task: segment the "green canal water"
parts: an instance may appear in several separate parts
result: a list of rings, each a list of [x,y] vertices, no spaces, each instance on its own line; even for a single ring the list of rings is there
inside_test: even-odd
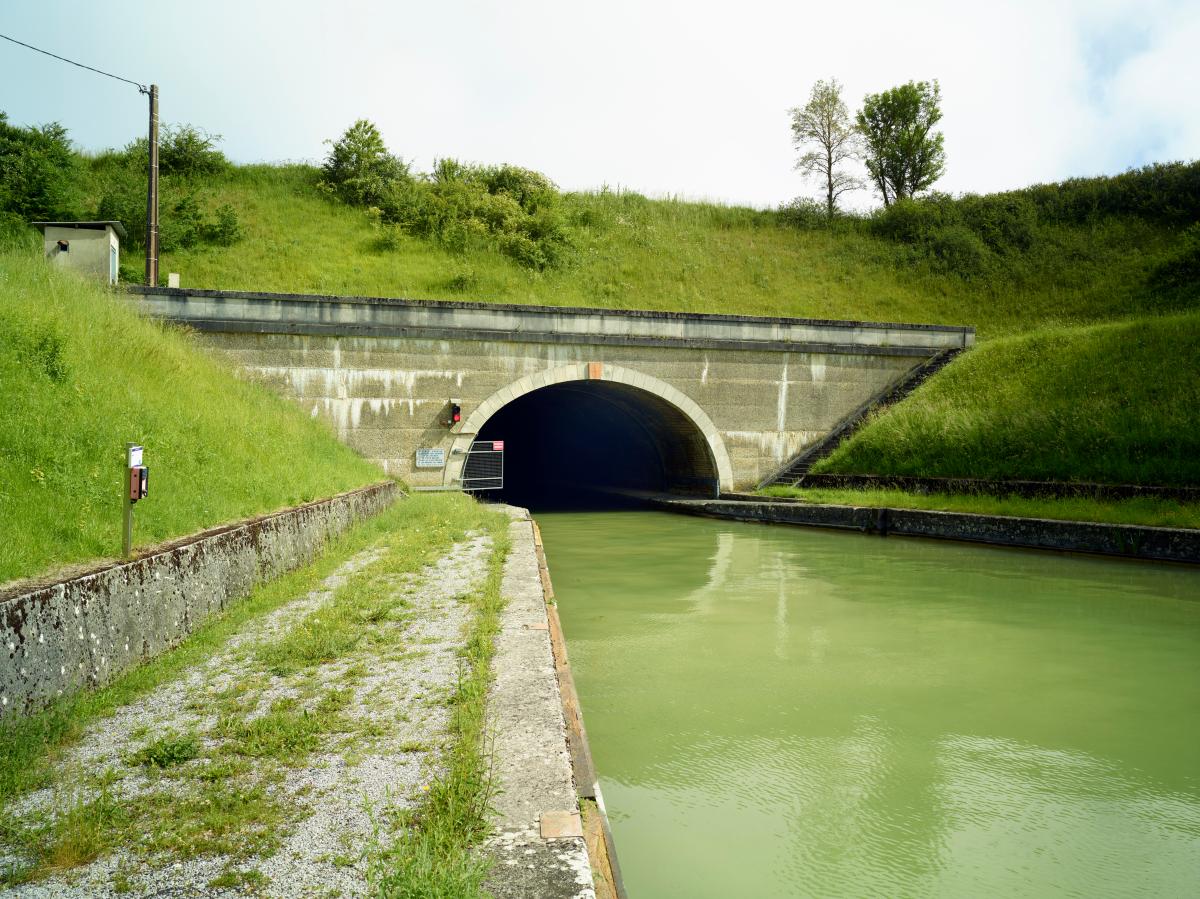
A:
[[[649,512],[538,514],[595,761],[629,894],[635,899],[660,897],[875,896],[1200,896],[1200,572],[1191,569],[894,538],[713,521]]]

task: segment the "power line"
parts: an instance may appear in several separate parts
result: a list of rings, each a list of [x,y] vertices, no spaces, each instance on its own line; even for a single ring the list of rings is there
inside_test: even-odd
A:
[[[83,64],[18,40],[0,33],[1,38],[53,58],[70,64],[138,87],[141,94],[149,93],[149,88],[145,85],[129,79]]]

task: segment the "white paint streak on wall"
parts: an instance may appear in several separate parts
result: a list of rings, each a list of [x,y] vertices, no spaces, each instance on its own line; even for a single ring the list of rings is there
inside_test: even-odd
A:
[[[782,463],[798,453],[808,443],[808,435],[804,432],[750,431],[722,431],[722,436],[729,442],[749,444],[778,463]]]
[[[810,358],[810,366],[811,378],[814,383],[820,383],[825,381],[826,371],[826,360],[824,354],[813,354]]]
[[[703,365],[700,378],[701,385],[706,385],[709,369],[709,360],[706,353],[703,358]]]
[[[245,371],[267,378],[278,377],[290,384],[298,397],[309,396],[310,382],[319,377],[323,385],[323,397],[330,398],[347,399],[373,392],[387,394],[399,389],[410,398],[414,395],[416,382],[421,379],[445,380],[448,391],[450,381],[461,387],[464,372],[457,370],[331,369],[308,367],[270,366],[250,366]]]
[[[789,383],[788,378],[788,361],[785,355],[779,386],[777,404],[777,415],[776,430],[781,432],[785,431],[787,408],[787,400]]]

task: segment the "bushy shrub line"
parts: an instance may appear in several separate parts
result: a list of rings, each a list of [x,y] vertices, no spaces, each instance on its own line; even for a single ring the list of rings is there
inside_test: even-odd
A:
[[[4,113],[0,112],[0,238],[6,245],[21,239],[31,220],[119,220],[124,224],[130,250],[145,246],[148,139],[140,138],[119,151],[107,151],[89,159],[72,149],[66,129],[56,123],[35,127],[22,127],[9,124]],[[213,205],[197,186],[197,179],[228,170],[230,163],[216,146],[221,138],[189,125],[165,126],[160,133],[159,159],[160,181],[160,250],[169,251],[206,244],[228,246],[240,240],[244,232],[235,209],[230,204]]]
[[[448,158],[437,160],[431,173],[413,173],[408,165],[388,151],[375,125],[360,119],[333,143],[323,169],[322,188],[345,203],[367,207],[383,228],[383,247],[396,248],[404,234],[435,240],[454,253],[493,248],[527,268],[541,270],[566,266],[572,260],[576,244],[562,209],[561,196],[552,181],[538,172],[510,165],[488,166],[469,164]]]
[[[895,202],[868,215],[839,214],[830,220],[823,205],[801,197],[778,209],[779,223],[804,230],[855,228],[908,248],[898,259],[902,262],[921,261],[940,273],[955,274],[969,280],[989,276],[1011,268],[1013,258],[1050,244],[1057,227],[1094,225],[1108,218],[1133,217],[1181,231],[1177,249],[1154,268],[1149,285],[1159,291],[1200,293],[1200,280],[1195,276],[1200,259],[1200,162],[1154,164],[1113,176],[1081,178],[989,195],[968,194],[956,197],[940,193]]]

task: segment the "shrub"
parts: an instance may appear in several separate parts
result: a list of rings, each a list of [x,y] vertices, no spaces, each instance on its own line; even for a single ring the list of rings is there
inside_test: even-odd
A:
[[[972,229],[963,224],[950,224],[937,229],[930,233],[927,240],[927,254],[937,267],[948,273],[953,273],[969,279],[983,274],[988,269],[989,255],[988,248]]]
[[[1001,194],[990,196],[966,195],[959,199],[956,205],[964,223],[992,250],[999,253],[1028,250],[1033,246],[1037,225],[1037,208],[1030,199],[1012,194]]]
[[[226,203],[217,207],[214,220],[205,226],[204,235],[206,241],[219,246],[231,246],[241,240],[245,236],[236,212],[231,205]]]
[[[455,273],[452,277],[448,279],[445,285],[446,289],[455,293],[464,293],[475,289],[479,284],[479,278],[476,272],[471,267],[466,267]]]
[[[33,249],[41,245],[35,231],[24,217],[10,212],[0,211],[0,249],[11,247],[19,247]]]
[[[221,135],[211,133],[189,124],[162,125],[159,134],[159,175],[172,175],[184,177],[204,176],[218,174],[228,169],[230,164],[225,155],[215,147],[222,139]],[[121,154],[126,162],[144,172],[148,164],[148,139],[143,137],[127,145]]]
[[[781,204],[778,210],[778,219],[781,224],[803,230],[814,230],[823,229],[829,227],[829,221],[826,208],[821,204],[809,198],[798,197],[786,204]]]
[[[347,204],[366,206],[379,205],[386,195],[391,183],[409,178],[408,166],[400,159],[389,153],[376,126],[368,120],[359,119],[336,141],[330,142],[331,148],[322,169],[325,186]]]
[[[205,235],[205,218],[198,199],[193,191],[184,194],[169,206],[169,214],[160,216],[159,231],[159,246],[161,251],[171,251],[191,248],[200,243]]]
[[[1169,298],[1200,298],[1200,222],[1196,222],[1185,230],[1177,246],[1167,258],[1153,269],[1148,284],[1149,288],[1154,292]]]
[[[9,125],[5,112],[0,112],[0,212],[10,213],[24,220],[77,218],[81,214],[82,194],[78,161],[70,146],[66,129],[55,122],[34,128]]]
[[[1152,164],[1113,176],[1069,179],[1060,183],[1039,185],[1011,193],[1028,200],[1036,206],[1042,221],[1081,224],[1106,215],[1131,215],[1163,224],[1182,226],[1200,219],[1200,160],[1189,163],[1177,162]]]
[[[392,227],[421,238],[435,240],[453,253],[492,247],[525,267],[537,269],[565,265],[573,258],[573,241],[561,209],[559,193],[552,181],[540,173],[513,165],[479,166],[448,158],[437,159],[429,175],[413,176],[406,164],[389,152],[377,128],[367,120],[359,120],[334,143],[323,169],[324,188],[347,204],[367,206],[383,230]],[[395,233],[386,233],[376,244],[383,250],[400,244]]]
[[[505,164],[500,166],[480,169],[479,174],[488,193],[494,195],[505,195],[515,200],[523,211],[530,214],[536,213],[540,209],[556,205],[559,196],[554,184],[543,175],[535,171]]]

